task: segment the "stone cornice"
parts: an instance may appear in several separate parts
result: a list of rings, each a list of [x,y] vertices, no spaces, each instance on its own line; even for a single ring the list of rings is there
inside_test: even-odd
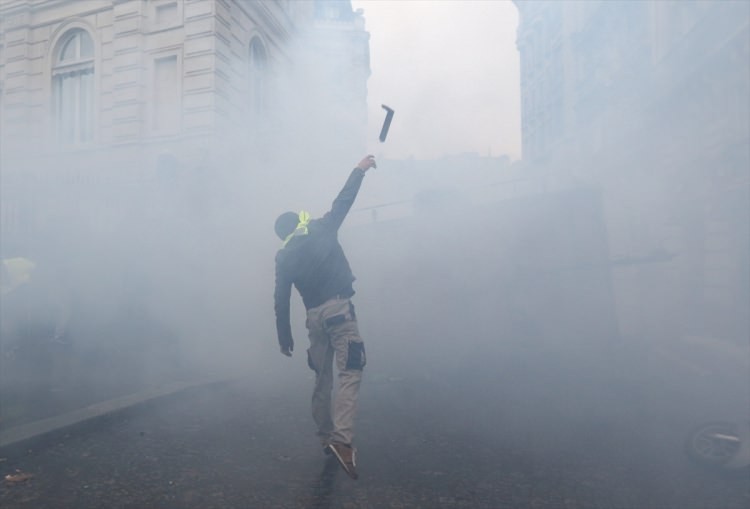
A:
[[[36,12],[46,11],[65,6],[69,8],[71,5],[69,0],[43,0],[35,3],[27,2],[20,2],[16,4],[11,4],[5,7],[0,7],[0,30],[5,31],[23,27],[31,27],[35,28],[49,25],[59,23],[62,19],[57,19],[41,23],[33,23],[31,17]],[[87,8],[76,12],[68,17],[79,17],[112,9],[112,4],[102,1],[97,4],[86,3]]]
[[[23,13],[30,12],[32,8],[31,4],[27,2],[21,1],[12,2],[0,3],[0,15],[5,16],[10,16]]]

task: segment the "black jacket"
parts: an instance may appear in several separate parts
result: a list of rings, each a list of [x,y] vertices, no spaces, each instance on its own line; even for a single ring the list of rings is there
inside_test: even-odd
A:
[[[333,202],[331,210],[321,218],[310,221],[307,235],[296,235],[276,254],[276,277],[274,298],[278,339],[281,346],[293,344],[290,323],[290,301],[292,284],[298,289],[307,310],[319,306],[335,296],[350,297],[354,294],[352,284],[355,279],[342,248],[338,241],[338,230],[350,209],[359,191],[365,172],[359,168],[354,168],[343,188]]]

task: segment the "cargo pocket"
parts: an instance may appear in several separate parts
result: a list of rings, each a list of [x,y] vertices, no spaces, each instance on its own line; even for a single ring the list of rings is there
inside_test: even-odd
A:
[[[348,352],[346,366],[346,370],[362,370],[366,364],[366,356],[364,344],[362,341],[349,341],[348,346]]]

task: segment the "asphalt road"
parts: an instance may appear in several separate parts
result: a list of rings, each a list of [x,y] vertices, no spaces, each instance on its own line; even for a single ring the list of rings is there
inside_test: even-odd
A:
[[[6,455],[0,463],[0,474],[32,474],[25,482],[0,482],[0,505],[3,509],[174,508],[468,508],[737,509],[750,506],[748,475],[727,477],[698,467],[686,459],[681,447],[687,430],[694,424],[688,393],[652,382],[638,382],[602,369],[577,368],[520,356],[495,363],[481,361],[431,365],[430,369],[376,370],[368,367],[362,391],[356,439],[360,480],[352,481],[323,455],[317,444],[309,411],[310,375],[297,362],[286,379],[269,372],[242,380],[198,388],[98,420],[92,425]]]

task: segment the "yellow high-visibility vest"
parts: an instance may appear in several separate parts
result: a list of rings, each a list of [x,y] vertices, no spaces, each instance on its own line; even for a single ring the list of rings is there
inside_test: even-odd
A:
[[[308,225],[311,219],[309,212],[303,210],[299,212],[299,222],[297,226],[293,232],[286,237],[283,243],[284,247],[294,236],[307,235],[308,233]]]
[[[2,259],[3,271],[2,283],[0,283],[0,294],[7,295],[29,281],[36,265],[33,261],[22,257],[16,258]]]

